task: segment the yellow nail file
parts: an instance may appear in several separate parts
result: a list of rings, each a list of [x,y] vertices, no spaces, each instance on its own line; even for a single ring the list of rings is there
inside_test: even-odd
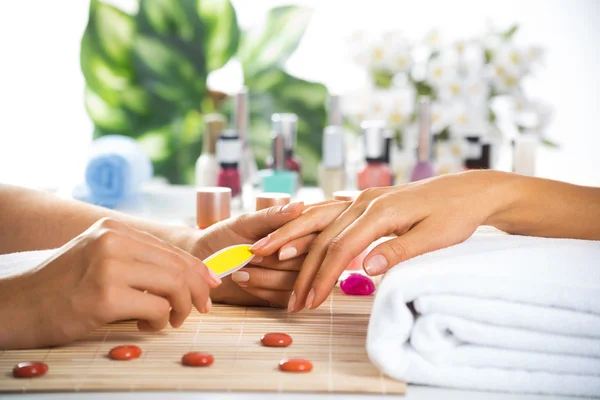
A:
[[[254,257],[254,254],[249,251],[250,245],[233,245],[225,248],[213,254],[203,261],[205,265],[219,276],[219,278],[223,278],[247,265]]]

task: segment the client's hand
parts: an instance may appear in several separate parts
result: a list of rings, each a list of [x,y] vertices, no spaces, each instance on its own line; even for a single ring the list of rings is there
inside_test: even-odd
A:
[[[161,330],[169,323],[178,328],[189,314],[193,305],[202,312],[207,312],[211,306],[209,290],[219,285],[220,279],[199,260],[182,250],[146,233],[137,230],[115,220],[103,219],[94,224],[86,231],[62,247],[58,253],[34,271],[24,275],[0,281],[0,302],[2,306],[0,313],[0,348],[31,348],[66,343],[82,337],[91,331],[109,322],[127,319],[138,319],[138,328],[142,330]]]
[[[371,275],[379,275],[398,263],[424,253],[452,245],[464,241],[502,205],[506,194],[497,182],[489,182],[490,175],[469,172],[436,178],[400,186],[364,190],[355,202],[333,202],[310,207],[299,217],[258,242],[252,250],[258,255],[268,257],[279,251],[279,258],[284,259],[291,254],[301,253],[311,247],[296,281],[288,306],[289,311],[298,311],[304,308],[316,308],[326,299],[337,279],[351,261],[375,241],[386,236],[394,235],[398,236],[375,247],[365,259],[363,267]]]
[[[216,302],[238,305],[257,306],[286,307],[299,271],[304,260],[303,251],[295,257],[281,262],[275,255],[271,255],[263,257],[256,256],[250,264],[231,275],[223,279],[223,284],[211,291],[211,298]],[[303,208],[302,203],[293,203],[283,207],[275,207],[252,213],[244,214],[236,218],[219,223],[195,235],[191,243],[182,247],[199,258],[204,259],[215,252],[225,247],[237,244],[251,244],[301,215]]]

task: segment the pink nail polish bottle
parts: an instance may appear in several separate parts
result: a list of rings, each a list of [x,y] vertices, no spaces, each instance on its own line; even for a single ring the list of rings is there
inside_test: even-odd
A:
[[[196,205],[197,209],[196,220],[196,224],[199,229],[205,229],[217,223],[229,218],[231,215],[230,203],[231,205],[231,189],[224,187],[203,187],[197,189],[196,196]]]
[[[430,126],[430,103],[429,98],[425,96],[421,96],[419,100],[419,118],[420,122],[419,131],[417,157],[417,161],[411,173],[411,182],[426,179],[434,176],[435,174],[431,160],[432,156],[432,152]]]
[[[372,187],[392,186],[392,173],[387,162],[386,143],[387,133],[385,127],[385,122],[381,120],[367,120],[361,124],[363,131],[365,150],[365,156],[366,164],[357,176],[359,189],[362,190]]]
[[[220,166],[217,185],[220,187],[226,187],[231,189],[232,200],[234,207],[241,207],[241,178],[238,168],[241,156],[241,152],[242,148],[240,139],[235,130],[226,130],[219,137],[217,143],[217,156]]]

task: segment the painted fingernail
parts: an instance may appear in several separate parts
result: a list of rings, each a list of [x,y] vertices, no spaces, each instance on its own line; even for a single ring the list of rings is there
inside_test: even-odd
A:
[[[306,299],[305,307],[307,310],[312,308],[313,300],[314,302],[315,293],[314,288],[311,288],[308,295]]]
[[[236,271],[231,275],[232,279],[235,283],[242,284],[249,281],[250,277],[249,273],[245,271]]]
[[[292,292],[292,293],[289,300],[288,307],[288,312],[290,312],[290,313],[295,311],[296,296],[295,292]]]
[[[378,275],[382,273],[386,270],[388,266],[388,262],[386,258],[381,254],[377,254],[367,259],[364,263],[364,268],[368,275]]]
[[[260,256],[254,256],[251,261],[252,264],[257,264],[261,263],[264,259],[264,257]]]
[[[293,202],[295,203],[291,203],[284,206],[281,210],[282,213],[289,213],[296,209],[300,204],[303,204],[300,202]]]
[[[296,256],[298,252],[296,248],[292,247],[285,247],[287,248],[282,248],[279,253],[279,260],[282,261],[290,259],[295,257]]]
[[[267,244],[269,240],[269,236],[266,237],[261,239],[251,246],[249,250],[252,251],[259,249],[263,247]]]

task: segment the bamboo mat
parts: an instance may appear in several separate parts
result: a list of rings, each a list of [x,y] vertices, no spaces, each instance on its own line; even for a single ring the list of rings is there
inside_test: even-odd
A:
[[[365,348],[365,338],[373,297],[346,296],[337,287],[327,301],[317,310],[291,315],[282,310],[236,307],[215,305],[209,316],[193,312],[182,327],[157,333],[142,333],[137,331],[135,321],[107,325],[74,344],[49,349],[18,351],[0,351],[0,391],[130,391],[176,390],[247,391],[282,392],[385,393],[401,394],[405,392],[405,384],[383,376],[368,360]],[[21,361],[42,361],[48,364],[50,370],[45,376],[31,379],[17,379],[12,377],[12,367]],[[135,343],[143,349],[142,358],[130,361],[114,361],[107,358],[107,353],[113,346]],[[314,368],[310,373],[285,373],[278,370],[278,363],[281,358],[307,358],[313,362]],[[188,351],[200,351],[212,354],[216,360],[212,366],[201,368],[184,367],[180,363],[181,356]],[[293,344],[286,348],[268,348],[260,345],[260,337],[266,332],[284,332],[293,336]]]

